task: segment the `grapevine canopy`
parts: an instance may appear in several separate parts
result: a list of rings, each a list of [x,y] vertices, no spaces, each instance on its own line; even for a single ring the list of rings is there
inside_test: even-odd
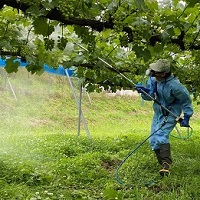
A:
[[[83,84],[87,85],[88,91],[98,90],[99,86],[103,86],[106,90],[110,86],[114,92],[118,88],[130,88],[134,87],[129,82],[114,71],[110,69],[102,62],[97,58],[102,58],[121,73],[122,73],[134,82],[141,82],[143,76],[150,63],[160,58],[166,58],[172,61],[174,72],[193,94],[195,98],[198,98],[200,90],[200,7],[199,0],[1,0],[0,5],[0,57],[10,59],[5,68],[8,73],[17,72],[18,66],[12,64],[17,57],[28,62],[27,70],[32,73],[43,74],[43,63],[55,68],[61,65],[67,68],[73,67],[76,71],[77,76],[84,79]]]

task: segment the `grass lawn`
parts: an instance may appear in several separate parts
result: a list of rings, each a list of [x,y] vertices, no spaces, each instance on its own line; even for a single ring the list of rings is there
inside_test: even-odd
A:
[[[160,167],[157,163],[154,155],[150,148],[148,141],[134,152],[135,148],[139,145],[148,137],[153,113],[152,108],[152,102],[143,102],[140,97],[119,96],[111,97],[104,93],[90,93],[91,103],[87,94],[83,92],[82,109],[91,137],[87,135],[83,122],[80,127],[80,136],[78,136],[78,109],[66,78],[49,75],[33,76],[22,70],[16,74],[8,75],[17,98],[16,101],[3,72],[1,72],[0,86],[1,90],[0,119],[0,132],[1,136],[0,143],[0,200],[54,200],[95,200],[99,199],[110,200],[118,199],[135,200],[152,200],[169,199],[192,200],[200,199],[200,171],[199,167],[200,153],[200,124],[200,110],[194,101],[195,113],[191,120],[191,124],[194,130],[190,138],[180,139],[176,131],[172,132],[171,140],[173,163],[170,176],[161,179],[158,173]],[[118,170],[118,177],[115,176],[117,168],[123,159],[133,152]],[[183,137],[187,137],[187,129],[178,127]],[[73,80],[77,96],[78,94],[78,80]]]

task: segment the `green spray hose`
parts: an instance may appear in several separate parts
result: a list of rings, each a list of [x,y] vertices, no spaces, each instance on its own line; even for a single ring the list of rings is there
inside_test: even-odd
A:
[[[119,170],[121,167],[129,157],[141,147],[146,141],[158,131],[165,125],[165,120],[158,129],[151,134],[137,146],[121,161],[117,168],[115,173],[115,177],[118,183],[122,185],[124,184],[120,179],[118,174]]]
[[[178,134],[178,136],[176,136],[172,134],[170,135],[173,137],[179,139],[188,139],[192,136],[193,132],[193,131],[192,127],[184,127],[187,128],[187,135],[186,136],[182,136],[178,128],[177,127],[176,125],[175,128]]]
[[[121,161],[117,168],[115,173],[115,177],[118,183],[122,185],[124,184],[119,178],[119,173],[118,175],[119,170],[121,167],[131,155],[137,151],[146,141],[158,131],[162,129],[162,128],[165,124],[167,121],[165,120],[158,129],[151,134],[135,148]],[[190,127],[188,127],[188,135],[185,137],[177,137],[175,138],[184,139],[189,139],[187,138],[191,137],[192,133],[193,133],[193,129]],[[178,133],[178,128],[177,131]],[[174,135],[173,137],[175,137]]]
[[[187,134],[184,136],[182,135],[177,126],[175,126],[175,129],[178,134],[178,136],[174,135],[171,133],[170,136],[175,138],[178,139],[188,139],[192,136],[193,132],[193,130],[191,126],[187,127],[183,127],[186,129],[187,129]],[[161,130],[167,134],[164,130],[163,131],[161,127]],[[167,118],[165,118],[166,121],[165,122],[167,123]],[[158,124],[158,121],[157,122]]]

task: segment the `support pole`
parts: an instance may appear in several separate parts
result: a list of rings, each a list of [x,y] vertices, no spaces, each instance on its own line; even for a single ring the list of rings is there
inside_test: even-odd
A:
[[[12,92],[15,99],[16,101],[17,99],[17,98],[11,83],[7,75],[7,80],[11,89]]]
[[[79,110],[79,118],[78,127],[79,125],[78,130],[78,137],[80,134],[80,119],[82,119],[84,126],[85,129],[88,137],[89,138],[91,139],[91,136],[89,130],[87,126],[87,124],[84,117],[81,107],[81,99],[78,101],[78,99],[76,95],[75,91],[68,73],[67,69],[65,69],[66,75],[67,75],[70,86],[71,89],[75,99],[77,106]],[[82,95],[81,93],[80,98],[82,97]],[[82,93],[82,89],[81,90],[80,92]],[[82,87],[82,83],[81,86]]]
[[[79,107],[78,114],[78,136],[80,136],[80,127],[81,117],[81,113],[82,107],[81,109],[82,101],[82,83],[80,83],[80,93],[79,100],[79,104],[78,109]]]

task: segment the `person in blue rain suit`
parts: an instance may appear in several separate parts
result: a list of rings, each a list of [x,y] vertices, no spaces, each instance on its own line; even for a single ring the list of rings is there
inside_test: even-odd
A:
[[[169,169],[172,163],[171,152],[169,138],[170,133],[176,125],[177,121],[175,118],[175,116],[180,116],[182,114],[184,115],[183,119],[180,123],[180,126],[185,127],[189,127],[189,122],[190,118],[193,114],[192,102],[188,90],[180,82],[171,72],[171,68],[170,63],[167,59],[159,59],[154,63],[150,64],[150,69],[146,71],[148,76],[149,76],[146,87],[139,85],[136,86],[136,90],[140,93],[143,99],[149,101],[153,99],[141,91],[144,91],[173,113],[176,115],[174,116],[173,115],[165,110],[158,104],[154,100],[153,106],[154,114],[151,129],[150,145],[151,145],[153,151],[154,151],[158,161],[162,167],[160,171],[160,176],[169,175]]]

